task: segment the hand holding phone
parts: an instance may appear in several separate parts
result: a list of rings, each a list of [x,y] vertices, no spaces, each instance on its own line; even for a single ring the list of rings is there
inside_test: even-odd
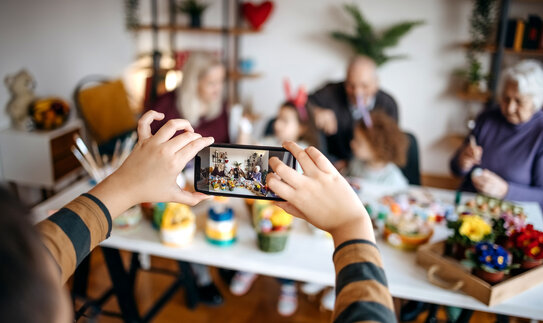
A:
[[[284,145],[294,156],[301,166],[304,172],[303,174],[295,171],[276,158],[270,159],[270,164],[275,171],[270,177],[268,184],[275,193],[287,201],[278,203],[284,210],[293,215],[304,219],[319,228],[332,234],[336,246],[347,240],[356,239],[364,239],[375,242],[371,221],[361,201],[344,177],[338,172],[330,161],[319,151],[313,147],[303,149],[294,143],[290,142]]]

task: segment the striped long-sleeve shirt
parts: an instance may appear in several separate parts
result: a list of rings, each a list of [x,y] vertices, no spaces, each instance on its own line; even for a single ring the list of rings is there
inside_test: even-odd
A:
[[[333,322],[395,322],[392,300],[388,288],[379,252],[374,243],[364,240],[350,240],[337,247],[334,253],[333,259],[336,271],[336,292],[337,296],[333,318]],[[73,274],[78,264],[102,241],[109,237],[112,226],[112,219],[105,205],[95,197],[89,194],[83,194],[47,219],[39,223],[37,227],[41,234],[44,245],[49,251],[52,258],[60,269],[62,284]]]

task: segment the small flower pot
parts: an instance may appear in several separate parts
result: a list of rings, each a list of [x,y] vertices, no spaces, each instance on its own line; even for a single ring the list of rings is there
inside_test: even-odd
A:
[[[258,233],[258,245],[259,249],[265,252],[280,252],[284,250],[286,246],[286,244],[288,237],[288,231],[279,231],[281,232]]]
[[[462,260],[466,258],[465,255],[467,248],[464,246],[458,243],[450,243],[452,244],[447,243],[445,253],[449,256],[457,260]]]
[[[505,273],[503,271],[494,273],[491,273],[484,270],[478,268],[473,270],[473,274],[487,282],[491,284],[495,284],[500,282],[503,281],[505,277]]]
[[[539,266],[543,264],[543,259],[535,260],[537,259],[526,259],[521,262],[521,269],[526,270],[528,270]]]

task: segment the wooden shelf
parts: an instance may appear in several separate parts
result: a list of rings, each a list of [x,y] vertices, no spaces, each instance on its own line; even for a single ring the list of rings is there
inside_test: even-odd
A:
[[[240,71],[229,71],[228,74],[229,78],[233,79],[234,80],[249,79],[253,79],[260,78],[262,75],[259,73],[249,73],[249,74],[238,72]]]
[[[259,33],[261,30],[257,30],[248,28],[231,28],[213,27],[193,28],[186,26],[177,26],[163,25],[159,25],[158,28],[159,31],[168,31],[181,32],[194,33],[215,34],[219,34],[226,33],[235,35],[254,34]],[[141,25],[133,29],[139,31],[151,30],[153,29],[152,25]]]
[[[543,49],[523,49],[519,51],[515,50],[511,48],[505,48],[504,51],[505,54],[515,55],[528,56],[543,56]],[[494,53],[496,51],[496,47],[493,45],[488,45],[483,48],[483,50],[490,53]],[[460,46],[467,49],[469,47],[469,43],[464,43]]]
[[[490,99],[490,94],[489,92],[475,93],[469,93],[465,91],[460,91],[455,95],[460,99],[466,101],[485,103]]]

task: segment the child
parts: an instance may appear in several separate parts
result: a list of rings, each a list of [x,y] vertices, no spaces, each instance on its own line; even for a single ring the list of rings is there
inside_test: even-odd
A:
[[[131,207],[144,202],[169,201],[193,205],[209,197],[199,193],[190,193],[179,188],[175,179],[197,152],[214,142],[212,137],[203,138],[197,134],[186,120],[171,120],[155,134],[151,135],[150,123],[154,120],[162,120],[164,115],[150,110],[140,120],[138,130],[138,143],[131,154],[118,170],[93,188],[90,192],[79,197],[33,229],[27,217],[28,212],[0,188],[0,206],[3,211],[0,221],[0,259],[10,259],[2,262],[0,280],[0,311],[4,322],[74,322],[73,309],[66,290],[62,287],[77,267],[77,260],[84,258],[110,234],[112,220]],[[332,319],[336,322],[343,322],[351,318],[361,321],[379,319],[384,322],[396,321],[391,297],[387,287],[379,282],[386,281],[379,252],[376,247],[371,221],[361,202],[345,180],[341,178],[330,162],[314,147],[303,150],[291,141],[284,146],[297,157],[306,174],[301,174],[287,167],[276,157],[270,159],[270,166],[277,171],[277,175],[270,174],[269,185],[276,193],[287,201],[279,205],[293,215],[305,219],[319,228],[331,233],[336,248],[333,261],[336,267],[336,283],[344,287],[338,294],[336,308]],[[176,131],[185,131],[180,135],[185,141],[170,140]],[[369,263],[380,270],[375,271],[364,270]],[[356,296],[349,292],[355,285],[357,289]],[[307,185],[296,185],[302,181]]]
[[[406,161],[406,155],[408,143],[407,138],[394,121],[384,113],[379,111],[374,111],[362,118],[355,128],[353,138],[350,144],[354,157],[350,162],[347,170],[346,175],[352,177],[357,177],[362,179],[362,183],[368,183],[387,186],[393,190],[400,190],[404,189],[408,186],[408,182],[402,173],[398,166],[403,166]]]
[[[313,144],[315,131],[306,109],[307,95],[303,87],[299,88],[297,95],[293,97],[290,92],[290,84],[285,79],[285,89],[287,100],[281,106],[273,126],[273,135],[264,137],[259,143],[268,146],[280,146],[286,142],[296,142],[301,146],[305,148],[311,143]],[[281,292],[278,304],[278,312],[283,316],[290,316],[296,311],[298,302],[295,282],[291,280],[279,279],[281,286]],[[237,272],[232,280],[230,287],[231,292],[235,295],[241,296],[247,293],[258,276],[254,273],[242,272]]]
[[[364,114],[355,128],[353,138],[350,144],[354,156],[349,164],[345,175],[349,177],[355,177],[362,180],[362,184],[367,183],[385,186],[393,191],[400,190],[407,188],[408,182],[398,167],[404,165],[406,161],[407,139],[398,127],[395,121],[383,112],[379,111],[372,111],[374,112]],[[321,300],[322,307],[329,310],[333,310],[335,299],[335,293],[333,289],[324,293]],[[314,295],[322,290],[324,286],[316,284],[306,284],[301,288],[307,295]]]

